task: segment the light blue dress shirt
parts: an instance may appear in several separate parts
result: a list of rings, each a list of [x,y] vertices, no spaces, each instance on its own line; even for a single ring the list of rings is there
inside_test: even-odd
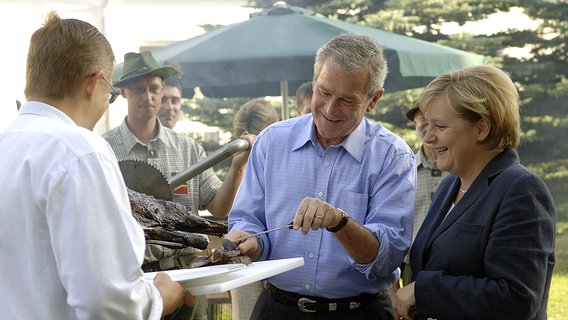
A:
[[[317,140],[312,115],[303,116],[273,124],[258,135],[250,155],[245,174],[229,216],[229,230],[241,230],[253,233],[285,225],[293,218],[299,204],[305,196],[317,198],[344,210],[351,218],[367,227],[380,241],[380,248],[374,261],[368,264],[359,264],[351,258],[333,234],[323,229],[315,231],[311,230],[304,236],[301,232],[286,229],[261,236],[263,251],[260,260],[271,260],[303,256],[305,264],[301,267],[270,278],[269,282],[281,289],[306,295],[330,298],[340,298],[388,290],[399,275],[399,267],[411,243],[416,174],[414,153],[402,139],[379,124],[364,118],[359,127],[340,144],[323,149]]]

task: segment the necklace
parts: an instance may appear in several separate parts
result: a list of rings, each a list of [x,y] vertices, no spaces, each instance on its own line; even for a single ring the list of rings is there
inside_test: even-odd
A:
[[[464,190],[464,189],[460,187],[459,190],[462,194],[464,194],[468,191],[466,190]]]

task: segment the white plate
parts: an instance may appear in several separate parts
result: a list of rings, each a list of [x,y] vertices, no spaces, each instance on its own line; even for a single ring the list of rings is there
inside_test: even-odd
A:
[[[208,279],[212,277],[221,277],[225,274],[244,268],[247,265],[243,264],[225,264],[223,265],[218,265],[194,268],[190,269],[183,269],[164,271],[166,273],[170,276],[173,281],[179,282],[183,285],[187,285],[196,281],[197,280]],[[144,274],[144,278],[148,280],[153,280],[157,272],[149,272]]]
[[[213,277],[203,279],[192,280],[183,286],[194,295],[204,295],[220,293],[258,281],[299,267],[304,265],[304,261],[302,257],[280,259],[274,260],[253,262],[244,268],[238,270]]]

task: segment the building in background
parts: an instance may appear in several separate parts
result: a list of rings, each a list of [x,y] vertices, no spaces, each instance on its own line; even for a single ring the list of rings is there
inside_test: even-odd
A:
[[[223,131],[218,127],[212,126],[208,126],[200,122],[188,120],[180,119],[174,127],[173,130],[179,133],[187,135],[199,141],[204,142],[210,144],[215,144],[224,145],[230,141],[231,134]]]
[[[138,52],[143,48],[153,47],[187,39],[205,33],[199,25],[226,25],[246,20],[254,9],[245,7],[246,0],[163,0],[158,2],[146,0],[0,0],[0,37],[2,41],[5,78],[0,79],[0,86],[3,92],[0,96],[0,131],[17,115],[16,100],[24,101],[25,73],[26,58],[31,34],[43,24],[46,14],[51,10],[56,10],[62,18],[77,18],[88,22],[96,26],[107,36],[113,48],[118,63],[122,63],[124,54],[131,51]],[[119,124],[127,113],[126,99],[119,97],[95,128],[96,132],[102,133]]]

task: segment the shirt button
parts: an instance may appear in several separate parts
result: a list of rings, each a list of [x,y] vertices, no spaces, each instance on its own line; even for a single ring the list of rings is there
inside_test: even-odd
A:
[[[318,194],[321,198],[323,196],[323,192],[320,191]]]
[[[330,163],[326,161],[324,165],[327,167],[331,166],[330,165]]]
[[[309,290],[311,286],[308,284],[306,286],[305,284],[305,289],[308,289]]]
[[[313,259],[315,255],[313,254],[315,253],[310,253],[309,256],[310,259]]]

